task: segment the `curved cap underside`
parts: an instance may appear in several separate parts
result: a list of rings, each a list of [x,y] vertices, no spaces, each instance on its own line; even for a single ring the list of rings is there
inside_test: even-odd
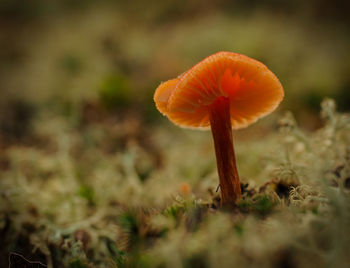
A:
[[[240,54],[228,52],[219,52],[208,57],[201,61],[179,77],[163,83],[158,87],[155,93],[154,98],[158,110],[176,124],[182,127],[197,128],[210,128],[208,110],[209,106],[217,97],[224,96],[230,99],[230,105],[231,123],[233,128],[237,129],[245,127],[254,122],[259,118],[273,111],[283,99],[284,94],[282,86],[277,78],[265,65],[260,62]]]

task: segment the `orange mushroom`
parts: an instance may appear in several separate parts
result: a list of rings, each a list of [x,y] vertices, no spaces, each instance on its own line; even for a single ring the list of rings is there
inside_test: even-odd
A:
[[[219,52],[206,58],[178,77],[160,84],[154,95],[154,99],[157,109],[171,121],[181,127],[205,129],[211,128],[214,142],[221,193],[221,202],[222,206],[234,205],[241,196],[241,190],[234,152],[232,134],[232,129],[239,129],[247,126],[274,110],[282,100],[284,95],[283,88],[276,76],[262,63],[244,55],[230,52]]]

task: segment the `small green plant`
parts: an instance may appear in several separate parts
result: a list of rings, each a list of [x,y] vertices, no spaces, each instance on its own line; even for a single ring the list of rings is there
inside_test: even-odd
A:
[[[129,83],[126,77],[119,75],[112,75],[105,78],[99,90],[99,96],[102,103],[107,109],[112,110],[124,107],[130,104],[131,100],[131,96]]]
[[[82,185],[79,190],[78,193],[78,195],[87,200],[90,206],[94,204],[94,200],[95,196],[94,197],[94,192],[93,188],[85,185]]]
[[[254,212],[262,216],[265,216],[272,211],[273,207],[276,205],[268,195],[258,195],[253,197],[244,199],[238,202],[238,207],[241,211],[245,213],[249,213]]]

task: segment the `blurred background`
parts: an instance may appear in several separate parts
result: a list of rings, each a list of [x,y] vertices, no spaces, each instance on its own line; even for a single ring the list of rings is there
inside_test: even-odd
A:
[[[279,78],[287,93],[281,108],[292,110],[305,128],[313,129],[319,126],[316,118],[321,100],[326,96],[335,98],[341,111],[350,109],[350,86],[349,75],[350,67],[348,2],[340,0],[282,1],[271,0],[259,1],[228,0],[210,1],[155,1],[136,1],[30,0],[1,0],[0,5],[0,51],[1,133],[5,136],[7,131],[17,131],[15,124],[21,124],[21,133],[29,126],[32,115],[44,108],[69,116],[73,114],[92,111],[99,105],[110,113],[118,112],[140,116],[143,123],[159,121],[160,116],[155,110],[152,98],[153,92],[159,83],[176,76],[210,54],[223,50],[241,53],[257,59],[266,64]]]
[[[277,75],[285,89],[285,98],[278,110],[247,129],[234,132],[238,165],[242,181],[253,187],[262,185],[269,179],[279,177],[273,171],[284,160],[280,173],[293,181],[298,178],[285,154],[290,146],[284,146],[276,137],[279,116],[287,110],[292,111],[303,130],[310,134],[324,125],[319,115],[321,101],[326,97],[334,98],[340,111],[350,112],[350,15],[350,2],[341,0],[297,0],[291,1],[269,0],[258,1],[200,0],[147,0],[116,1],[108,0],[0,0],[0,235],[3,241],[0,247],[0,266],[7,267],[8,252],[13,251],[55,267],[81,267],[75,261],[83,255],[95,265],[105,262],[108,257],[118,264],[124,255],[152,245],[154,237],[161,239],[170,227],[149,236],[144,213],[125,212],[125,208],[141,206],[161,210],[174,203],[174,194],[212,202],[218,184],[213,146],[209,132],[183,130],[173,125],[156,110],[153,100],[154,91],[161,82],[177,76],[210,54],[225,50],[244,54],[263,62]],[[344,161],[337,159],[316,165],[316,160],[327,160],[327,154],[313,158],[303,152],[309,148],[303,135],[296,131],[296,160],[306,155],[311,167],[318,168],[333,164],[339,174]],[[280,237],[267,246],[265,237],[260,238],[264,246],[256,247],[257,256],[247,255],[247,263],[264,259],[262,252],[270,250],[271,263],[275,263],[277,241],[286,241],[284,225],[280,224]],[[179,222],[182,206],[169,209],[169,215]],[[207,232],[204,228],[203,237],[222,226],[220,215]],[[177,240],[170,236],[169,241],[178,241],[174,249],[180,252],[182,247],[182,234]],[[330,141],[322,136],[314,148],[324,149],[323,140]],[[325,171],[312,171],[316,179],[323,176]],[[240,236],[229,238],[240,246]],[[172,249],[164,254],[166,260],[174,254]],[[83,242],[75,251],[71,249],[77,241]],[[289,118],[287,123],[294,129],[296,123]],[[263,198],[263,208],[271,203]],[[126,236],[130,246],[122,246]],[[239,236],[242,227],[234,225]],[[228,251],[227,258],[237,258]],[[228,227],[233,222],[225,219]],[[314,259],[303,258],[307,263]],[[340,151],[346,146],[339,145]]]

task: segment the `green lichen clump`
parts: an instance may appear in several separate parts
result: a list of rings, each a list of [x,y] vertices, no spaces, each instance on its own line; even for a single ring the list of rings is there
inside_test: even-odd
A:
[[[38,261],[51,267],[294,267],[345,267],[349,265],[348,248],[350,244],[350,126],[350,116],[337,112],[333,101],[328,99],[322,102],[321,116],[324,123],[322,127],[310,134],[299,128],[291,113],[287,113],[278,122],[278,130],[261,138],[237,141],[238,166],[241,174],[243,196],[235,208],[228,210],[219,209],[220,195],[217,191],[217,176],[211,138],[208,133],[199,133],[161,127],[147,128],[141,123],[127,119],[112,124],[109,119],[92,121],[84,120],[83,108],[77,113],[77,120],[65,120],[64,115],[41,113],[34,114],[32,124],[31,139],[21,145],[9,144],[0,156],[0,233],[2,239],[0,265],[6,267],[9,253],[16,253],[30,261]]]

